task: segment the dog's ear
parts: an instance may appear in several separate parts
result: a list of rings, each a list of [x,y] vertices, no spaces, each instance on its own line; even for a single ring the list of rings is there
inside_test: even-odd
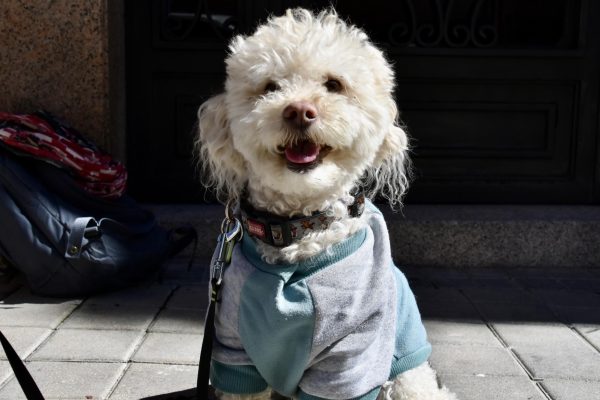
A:
[[[408,137],[403,128],[399,125],[397,116],[398,112],[394,102],[391,99],[389,108],[392,119],[390,124],[385,131],[385,136],[378,150],[372,167],[367,170],[366,176],[367,186],[370,187],[370,195],[380,195],[389,201],[392,208],[398,208],[402,203],[402,198],[408,187],[411,173],[410,160],[408,156],[409,148],[409,142]]]
[[[198,114],[199,135],[196,144],[196,153],[202,172],[202,182],[205,186],[215,189],[217,198],[224,201],[231,198],[238,198],[244,188],[246,180],[245,163],[241,155],[236,151],[234,147],[225,105],[225,97],[223,93],[208,100],[199,107]]]

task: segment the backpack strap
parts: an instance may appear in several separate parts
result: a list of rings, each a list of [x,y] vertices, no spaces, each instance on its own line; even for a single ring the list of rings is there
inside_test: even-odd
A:
[[[15,376],[25,395],[27,400],[45,400],[42,394],[24,364],[2,332],[0,330],[0,342],[6,354],[8,360],[14,372]]]
[[[65,256],[67,259],[78,258],[80,256],[82,249],[86,231],[90,225],[96,228],[98,227],[98,223],[94,218],[90,217],[81,217],[75,219],[71,226],[71,233],[69,236],[66,248]]]
[[[79,217],[74,220],[70,227],[71,232],[68,239],[66,248],[65,257],[69,259],[78,258],[81,254],[84,244],[84,240],[98,237],[102,235],[102,226],[109,226],[113,229],[128,235],[132,235],[144,233],[150,231],[156,224],[154,219],[136,227],[129,226],[110,218],[103,218],[98,221],[92,217]],[[185,231],[185,244],[178,244],[182,247],[177,251],[180,251],[192,241],[193,237],[191,237],[192,233]]]

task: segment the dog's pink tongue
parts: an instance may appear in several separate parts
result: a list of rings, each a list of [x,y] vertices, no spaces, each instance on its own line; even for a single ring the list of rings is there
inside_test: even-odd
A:
[[[312,142],[308,141],[303,141],[293,145],[286,147],[285,152],[286,159],[291,162],[297,164],[304,164],[313,162],[319,156],[320,147],[316,144]]]

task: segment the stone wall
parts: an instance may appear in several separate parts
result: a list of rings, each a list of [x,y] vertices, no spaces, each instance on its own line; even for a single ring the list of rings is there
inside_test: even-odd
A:
[[[109,100],[114,94],[114,86],[110,80],[111,62],[109,36],[109,16],[111,0],[74,1],[68,0],[3,0],[0,4],[0,110],[12,112],[29,112],[38,109],[46,109],[58,115],[109,150],[118,149],[120,139],[115,131],[115,118],[111,113],[112,104]]]

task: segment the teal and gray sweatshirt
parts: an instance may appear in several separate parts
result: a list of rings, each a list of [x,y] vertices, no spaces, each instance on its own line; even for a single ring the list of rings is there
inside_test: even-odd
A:
[[[365,210],[368,226],[325,252],[296,264],[270,265],[262,260],[253,239],[246,235],[241,244],[235,247],[232,262],[225,271],[221,300],[218,304],[215,325],[215,339],[211,369],[211,383],[216,388],[232,394],[256,393],[271,387],[281,394],[305,400],[322,399],[375,399],[383,382],[426,361],[431,351],[415,300],[405,277],[393,264],[386,225],[381,213],[369,202]]]

